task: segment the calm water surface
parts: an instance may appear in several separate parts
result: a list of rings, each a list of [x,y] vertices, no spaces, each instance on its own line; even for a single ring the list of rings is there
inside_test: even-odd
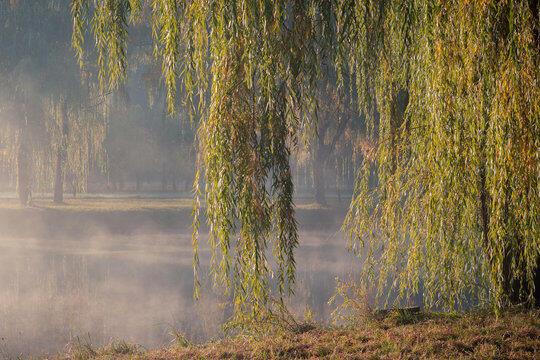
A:
[[[227,311],[226,301],[208,288],[203,291],[201,301],[192,300],[193,285],[191,240],[189,233],[177,235],[159,234],[128,235],[102,235],[91,238],[62,240],[52,239],[20,239],[0,238],[0,358],[12,358],[18,356],[53,354],[63,350],[67,343],[79,338],[97,345],[120,339],[137,343],[149,348],[170,344],[172,328],[181,331],[194,341],[202,341],[220,336],[220,327]],[[314,232],[302,231],[300,235],[300,247],[297,252],[297,279],[296,296],[289,301],[293,313],[301,314],[309,307],[320,321],[328,320],[331,309],[327,302],[334,290],[336,276],[344,277],[359,266],[356,259],[346,251],[346,242],[341,234],[334,232]],[[203,248],[201,263],[208,264],[208,250]]]

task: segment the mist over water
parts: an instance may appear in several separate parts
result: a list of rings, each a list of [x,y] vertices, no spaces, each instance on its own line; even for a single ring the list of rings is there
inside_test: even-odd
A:
[[[100,346],[114,340],[124,340],[152,348],[168,345],[172,338],[170,334],[173,329],[183,332],[188,339],[197,342],[219,337],[221,333],[220,327],[229,312],[225,300],[204,281],[201,300],[193,301],[192,250],[190,232],[186,231],[175,234],[161,232],[126,235],[101,234],[86,238],[20,238],[0,237],[0,358],[35,355],[54,354],[63,350],[66,344],[79,338]],[[300,235],[300,246],[297,251],[297,283],[295,296],[289,300],[290,310],[300,317],[308,307],[314,312],[317,320],[327,321],[331,310],[327,302],[335,290],[335,276],[344,277],[359,266],[357,260],[346,251],[346,240],[334,229],[320,232],[301,230]],[[208,266],[208,247],[201,248],[201,265]]]
[[[143,21],[130,27],[125,80],[118,88],[102,89],[94,51],[89,49],[85,56],[87,63],[82,72],[72,46],[73,2],[69,0],[0,1],[0,186],[0,359],[62,353],[67,344],[78,339],[99,346],[115,340],[124,340],[152,348],[169,345],[173,329],[182,332],[190,341],[199,342],[222,336],[221,325],[231,314],[231,299],[223,298],[220,289],[213,289],[208,278],[203,278],[200,301],[193,301],[193,274],[191,236],[191,192],[195,174],[198,144],[195,140],[201,118],[192,118],[188,108],[179,104],[186,94],[179,95],[175,115],[169,112],[167,89],[161,72],[162,62],[153,56],[152,25]],[[307,138],[283,152],[289,154],[290,169],[282,174],[294,181],[294,196],[304,201],[304,212],[295,214],[302,227],[294,260],[297,264],[295,294],[287,303],[291,312],[299,317],[309,308],[318,321],[327,321],[331,310],[327,302],[334,292],[336,276],[342,277],[359,268],[358,262],[346,250],[346,241],[337,231],[343,218],[344,208],[352,195],[356,168],[360,165],[354,143],[360,128],[358,116],[340,116],[339,127],[330,89],[319,121],[325,125],[316,131],[327,142],[308,147]],[[201,273],[207,273],[210,255],[204,233],[200,240]],[[335,211],[325,207],[330,198],[340,205]],[[263,171],[270,174],[277,167]]]

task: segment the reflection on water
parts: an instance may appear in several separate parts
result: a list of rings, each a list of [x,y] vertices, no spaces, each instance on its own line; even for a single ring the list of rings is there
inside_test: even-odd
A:
[[[151,347],[167,345],[171,338],[169,334],[172,328],[185,332],[195,342],[219,336],[221,324],[225,317],[224,301],[207,289],[203,293],[202,300],[192,300],[193,287],[191,241],[189,235],[157,235],[99,236],[89,239],[56,240],[18,239],[0,239],[0,358],[58,352],[70,341],[79,336],[98,345],[117,339],[122,339]],[[358,266],[353,257],[346,251],[344,238],[339,234],[301,232],[301,245],[297,252],[297,279],[296,296],[290,301],[292,312],[302,314],[307,307],[311,308],[319,320],[327,320],[331,309],[326,304],[334,289],[336,276],[344,276]],[[203,249],[201,263],[208,263],[208,252]]]

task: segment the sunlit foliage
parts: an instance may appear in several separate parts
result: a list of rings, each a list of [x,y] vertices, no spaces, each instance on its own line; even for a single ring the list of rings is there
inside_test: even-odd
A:
[[[362,111],[369,115],[378,109],[380,121],[371,116],[371,131],[377,147],[367,156],[357,182],[357,189],[345,224],[352,237],[352,247],[364,246],[371,255],[369,264],[378,276],[379,290],[397,289],[405,296],[422,291],[427,305],[451,308],[462,305],[464,300],[475,302],[491,301],[498,307],[511,302],[533,302],[534,280],[540,253],[540,85],[540,50],[538,4],[525,1],[344,1],[340,3],[344,17],[353,19],[342,28],[344,62],[356,71],[356,83]],[[377,185],[369,186],[375,176]]]
[[[367,118],[367,131],[371,136],[346,224],[353,248],[365,247],[376,270],[380,290],[397,289],[405,296],[422,288],[428,306],[458,307],[464,298],[493,301],[499,307],[511,298],[532,300],[540,243],[539,150],[540,146],[538,5],[529,1],[320,0],[289,1],[251,0],[181,1],[177,0],[72,0],[74,22],[73,45],[82,63],[84,59],[84,26],[90,23],[97,50],[102,88],[115,87],[125,74],[128,19],[150,22],[167,89],[169,110],[174,111],[175,98],[180,86],[188,96],[185,100],[201,119],[198,136],[201,151],[195,193],[200,194],[198,177],[204,173],[206,187],[204,191],[216,279],[233,291],[236,313],[256,313],[270,298],[269,281],[273,273],[265,256],[273,238],[280,294],[286,292],[294,279],[294,248],[298,245],[288,156],[299,132],[313,127],[311,115],[316,108],[317,82],[323,75],[322,64],[335,70],[340,90],[357,97],[358,111]],[[196,225],[194,239],[196,264],[198,235]]]

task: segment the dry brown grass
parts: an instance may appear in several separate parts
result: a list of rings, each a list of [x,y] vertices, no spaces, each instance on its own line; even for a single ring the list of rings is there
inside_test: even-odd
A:
[[[301,334],[285,333],[260,338],[240,337],[199,345],[191,345],[150,351],[143,354],[120,354],[113,356],[109,353],[106,358],[153,360],[178,359],[517,359],[540,359],[540,311],[507,313],[497,318],[488,314],[469,314],[461,316],[435,315],[419,315],[416,322],[398,326],[400,320],[391,317],[381,321],[373,321],[345,328],[334,328],[330,329],[316,328]]]
[[[147,359],[166,359],[170,358],[187,359],[221,359],[225,358],[248,359],[289,359],[293,358],[364,359],[372,358],[403,359],[430,359],[453,358],[488,359],[538,359],[540,355],[540,333],[539,312],[527,314],[508,314],[496,320],[493,316],[477,315],[469,315],[458,318],[451,318],[446,316],[430,317],[417,323],[400,326],[383,321],[342,329],[325,330],[317,329],[299,335],[289,334],[261,339],[257,341],[246,339],[231,340],[197,348],[151,353],[147,355]]]

